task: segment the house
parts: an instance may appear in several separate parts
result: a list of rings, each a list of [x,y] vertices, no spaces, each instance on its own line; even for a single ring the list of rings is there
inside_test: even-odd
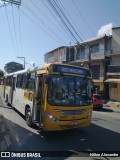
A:
[[[112,46],[111,50],[112,48],[111,54],[110,65],[108,65],[108,69],[107,76],[106,84],[108,84],[109,88],[109,96],[111,101],[120,101],[120,27],[115,27],[117,28],[113,28],[112,31],[112,41],[111,48]]]
[[[51,51],[46,53],[44,56],[44,62],[47,63],[57,63],[55,62],[60,63],[69,63],[69,61],[70,61],[75,58],[72,56],[74,54],[74,50],[73,47],[64,46],[60,46],[62,47],[59,47]]]
[[[106,96],[107,100],[109,95],[108,87],[109,89],[108,83],[104,83],[104,80],[105,82],[107,76],[106,74],[107,70],[107,66],[110,64],[111,46],[111,36],[107,36],[106,35],[98,37],[82,42],[83,43],[78,43],[73,46],[63,46],[55,49],[51,51],[46,53],[44,57],[45,61],[45,63],[54,63],[56,62],[61,63],[65,63],[80,66],[82,66],[86,68],[90,68],[88,67],[90,66],[92,73],[94,85],[94,92],[96,93],[100,92],[104,92]],[[105,89],[106,88],[108,89]]]
[[[109,90],[105,89],[108,84],[104,83],[104,81],[106,78],[107,66],[108,66],[110,62],[111,48],[111,36],[106,36],[106,35],[104,36],[96,37],[79,44],[75,46],[76,48],[75,58],[74,61],[71,61],[70,64],[72,64],[76,65],[81,66],[81,65],[86,68],[90,68],[88,67],[90,66],[92,73],[93,80],[94,84],[94,93],[98,93],[99,92],[103,93],[104,92],[106,96],[103,98],[107,98],[108,99],[107,95],[110,95],[107,93],[108,91]]]

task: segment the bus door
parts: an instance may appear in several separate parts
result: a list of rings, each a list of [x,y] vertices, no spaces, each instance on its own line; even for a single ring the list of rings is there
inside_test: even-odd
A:
[[[15,89],[15,85],[16,77],[13,77],[12,82],[12,86],[11,84],[10,90],[9,103],[12,104],[13,102],[13,96]]]
[[[33,122],[40,122],[41,124],[41,114],[42,100],[42,96],[43,98],[42,93],[43,84],[42,83],[43,75],[37,75],[36,79],[35,94],[35,100],[33,106],[32,116],[33,118]]]
[[[3,98],[5,98],[5,94],[6,82],[6,78],[4,76],[3,83]]]
[[[9,79],[9,88],[8,101],[9,104],[12,104],[13,94],[13,79],[14,79],[12,75]]]

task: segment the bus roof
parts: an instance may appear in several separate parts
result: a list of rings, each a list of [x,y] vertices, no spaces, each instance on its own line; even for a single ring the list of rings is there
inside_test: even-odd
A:
[[[56,63],[48,63],[46,64],[45,64],[41,67],[30,67],[30,68],[18,71],[4,75],[4,77],[5,77],[9,76],[14,75],[12,76],[24,73],[27,73],[37,71],[38,74],[43,74],[48,72],[46,71],[50,70],[47,68],[52,68],[53,65],[57,65],[69,67],[71,68],[71,67],[85,70],[89,70],[89,69],[78,66],[66,64]]]

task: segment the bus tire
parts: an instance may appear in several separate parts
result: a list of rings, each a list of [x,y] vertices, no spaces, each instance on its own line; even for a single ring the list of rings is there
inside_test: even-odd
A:
[[[8,94],[6,94],[6,97],[5,102],[8,103]]]
[[[31,109],[29,108],[27,108],[25,113],[25,117],[27,125],[30,127],[34,126],[33,125],[32,120]]]

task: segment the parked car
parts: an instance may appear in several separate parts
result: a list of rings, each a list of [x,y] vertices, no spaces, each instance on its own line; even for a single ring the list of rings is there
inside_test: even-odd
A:
[[[99,94],[93,94],[93,108],[102,108],[103,106],[103,100],[101,95]]]

